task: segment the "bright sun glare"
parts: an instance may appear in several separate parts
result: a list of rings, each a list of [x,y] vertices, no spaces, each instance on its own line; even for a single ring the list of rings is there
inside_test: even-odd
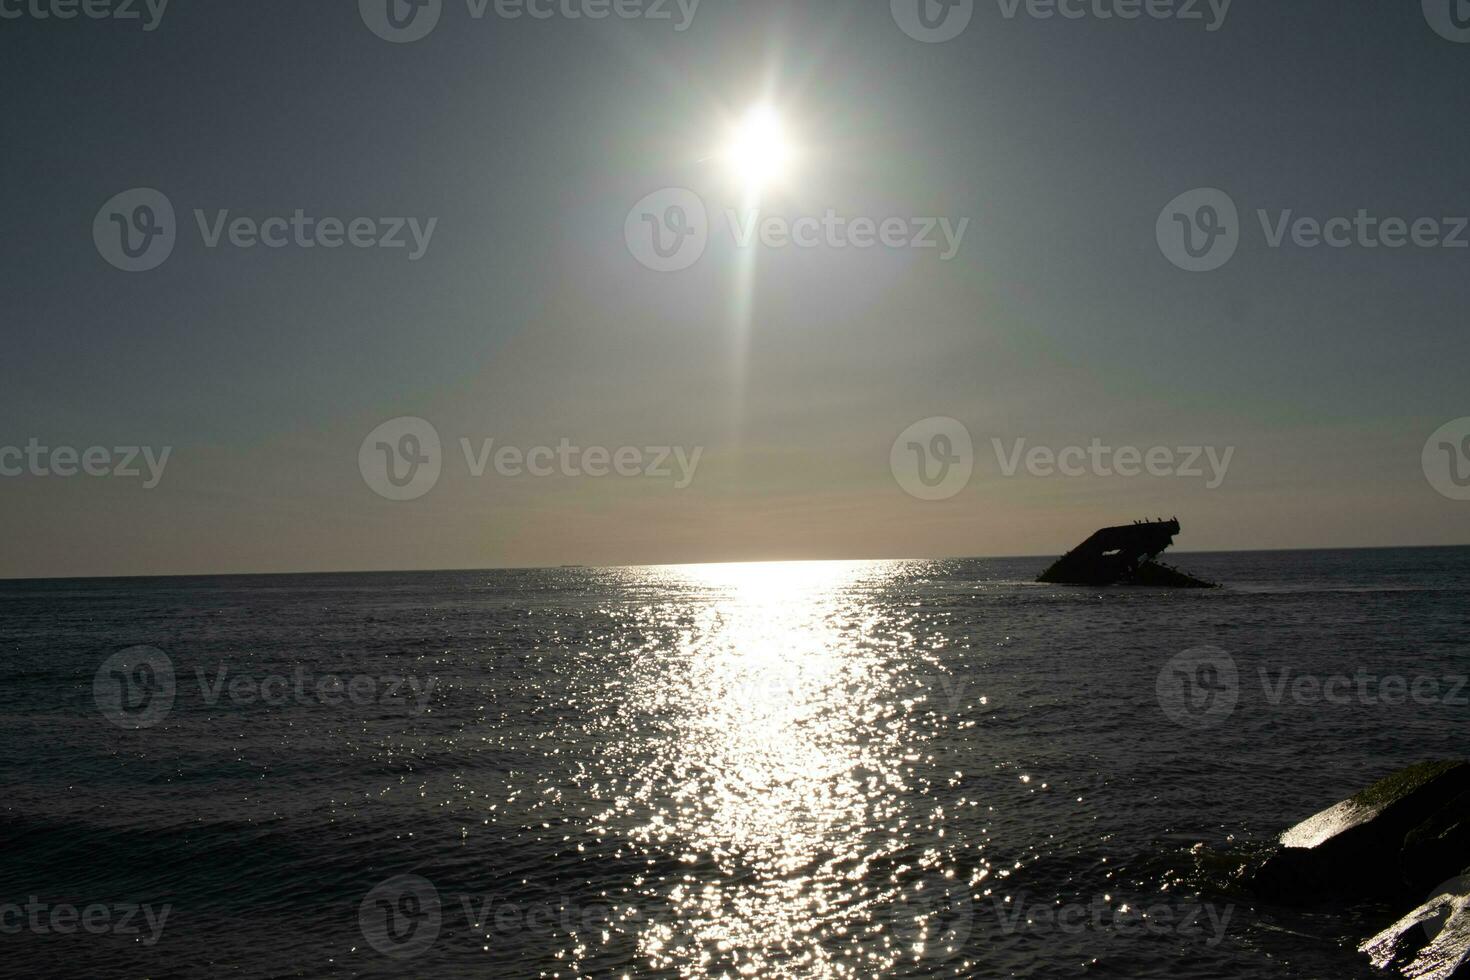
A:
[[[724,154],[725,161],[732,174],[748,191],[757,192],[784,178],[789,171],[794,154],[780,115],[770,106],[757,106],[749,111],[734,128]]]

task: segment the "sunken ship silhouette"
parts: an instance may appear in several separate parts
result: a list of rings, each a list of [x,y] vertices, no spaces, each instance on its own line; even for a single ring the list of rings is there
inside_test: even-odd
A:
[[[1036,579],[1040,583],[1092,586],[1127,585],[1172,588],[1215,588],[1215,584],[1194,577],[1157,560],[1180,532],[1180,525],[1177,519],[1145,521],[1099,530],[1055,562]]]

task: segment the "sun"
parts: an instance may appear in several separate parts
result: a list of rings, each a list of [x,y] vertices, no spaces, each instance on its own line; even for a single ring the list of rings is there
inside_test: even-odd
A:
[[[789,174],[795,154],[780,114],[770,105],[759,105],[750,109],[732,129],[722,156],[731,176],[749,192],[757,193],[785,179]]]

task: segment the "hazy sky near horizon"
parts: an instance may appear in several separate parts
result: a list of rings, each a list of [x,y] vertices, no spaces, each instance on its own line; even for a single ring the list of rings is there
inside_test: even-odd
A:
[[[1128,0],[1086,0],[1083,18],[1039,18],[999,0],[977,0],[967,29],[944,44],[909,37],[887,2],[703,2],[662,5],[671,18],[567,18],[587,0],[558,0],[549,18],[474,17],[468,0],[444,0],[437,27],[411,44],[377,37],[352,0],[168,5],[153,31],[135,20],[35,18],[35,0],[1,0],[0,71],[6,93],[0,171],[6,218],[0,468],[5,447],[169,447],[157,487],[142,477],[0,475],[0,577],[1059,553],[1101,525],[1178,514],[1181,550],[1470,543],[1470,503],[1437,493],[1420,458],[1433,432],[1470,414],[1470,248],[1272,245],[1258,216],[1432,218],[1445,236],[1470,209],[1464,175],[1470,46],[1439,36],[1419,2],[1234,0],[1223,21],[1201,0],[1203,20],[1099,18]],[[968,221],[955,256],[912,247],[736,246],[725,215],[741,194],[715,159],[730,120],[762,101],[778,109],[799,155],[788,179],[763,195],[764,216]],[[1203,476],[1004,473],[1014,447],[1210,447],[1231,460],[1216,488]],[[211,247],[197,220],[290,218],[299,209],[312,219],[404,219],[405,248]],[[651,468],[662,446],[700,454],[687,487],[671,452],[668,476],[507,475],[471,469],[489,439],[494,447],[635,447]],[[1155,227],[1170,200],[1196,188],[1219,188],[1238,208],[1239,248],[1220,269],[1188,273],[1164,256]],[[661,273],[641,264],[627,237],[636,203],[664,188],[688,188],[708,207],[709,243],[691,268]],[[933,416],[959,420],[974,440],[973,476],[947,500],[917,500],[890,464],[899,433]],[[93,238],[108,199],[137,187],[159,190],[176,211],[173,252],[149,272],[114,269]],[[376,427],[403,416],[428,420],[441,440],[438,481],[414,501],[387,500],[364,469]],[[434,223],[418,259],[409,228]]]

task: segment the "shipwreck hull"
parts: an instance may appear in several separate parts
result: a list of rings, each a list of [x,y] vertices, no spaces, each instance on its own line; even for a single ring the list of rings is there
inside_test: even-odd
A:
[[[1131,585],[1174,588],[1213,588],[1214,584],[1193,577],[1156,560],[1173,542],[1181,527],[1176,518],[1166,521],[1149,521],[1101,529],[1059,559],[1037,578],[1040,583],[1090,586]]]

